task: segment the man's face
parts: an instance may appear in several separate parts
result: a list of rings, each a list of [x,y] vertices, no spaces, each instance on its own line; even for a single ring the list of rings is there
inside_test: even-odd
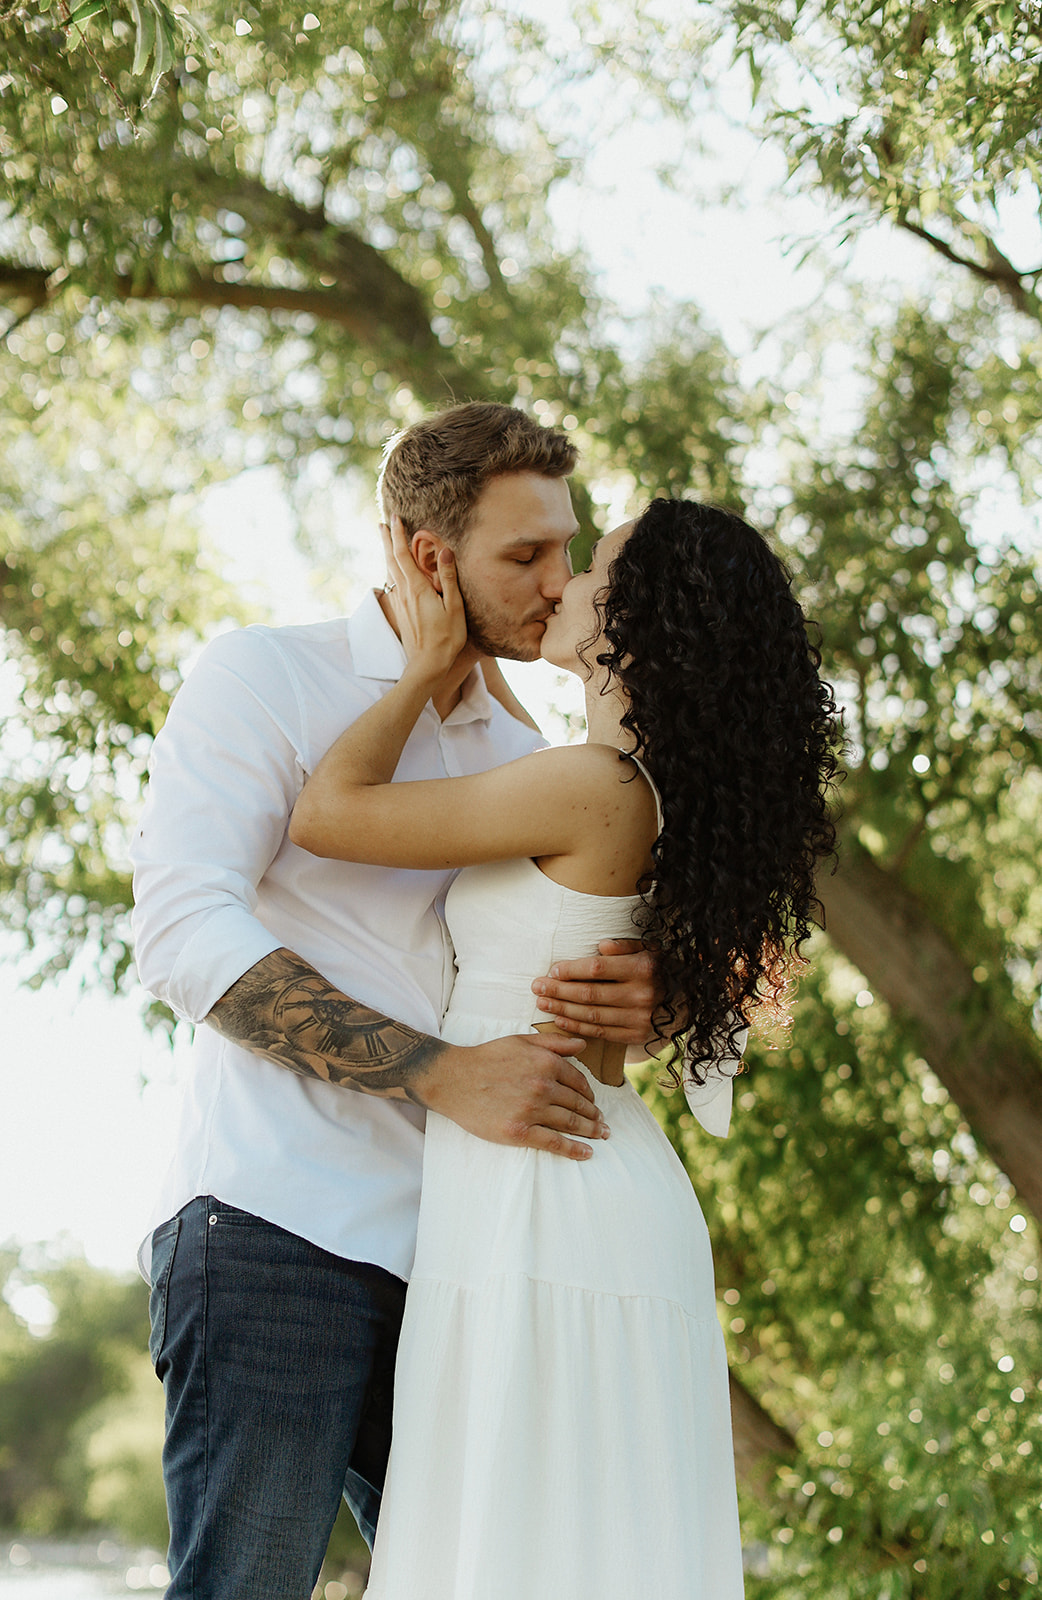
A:
[[[470,642],[484,655],[524,661],[537,659],[547,618],[552,614],[572,573],[566,551],[578,529],[566,481],[528,472],[493,477],[479,497],[461,546],[455,553],[460,587],[466,609]]]

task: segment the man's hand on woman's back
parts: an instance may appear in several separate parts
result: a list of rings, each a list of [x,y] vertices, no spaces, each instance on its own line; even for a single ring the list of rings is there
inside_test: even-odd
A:
[[[636,940],[602,940],[597,956],[556,963],[549,974],[532,982],[533,992],[541,997],[540,1011],[550,1013],[561,1031],[582,1037],[643,1046],[654,1037],[652,1014],[660,999],[654,957]]]

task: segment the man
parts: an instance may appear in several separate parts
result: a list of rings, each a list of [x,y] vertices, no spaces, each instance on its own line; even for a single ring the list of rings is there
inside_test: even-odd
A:
[[[605,1129],[585,1078],[566,1057],[582,1045],[569,1030],[640,1042],[648,1036],[652,989],[648,957],[626,946],[566,969],[535,986],[565,1032],[459,1049],[436,1038],[454,969],[438,906],[451,875],[379,869],[312,858],[289,843],[286,825],[305,776],[346,725],[400,676],[405,658],[395,630],[393,592],[370,596],[349,620],[296,628],[251,628],[214,641],[180,692],[153,754],[151,791],[134,851],[138,964],[144,983],[198,1028],[178,1148],[151,1234],[152,1354],[168,1396],[164,1466],[171,1523],[169,1600],[306,1600],[316,1579],[342,1491],[371,1543],[387,1454],[395,1345],[415,1237],[424,1108],[434,1108],[480,1136],[587,1160]],[[402,780],[480,771],[527,752],[541,742],[531,726],[504,708],[511,698],[488,657],[532,658],[570,573],[566,551],[576,529],[566,482],[577,453],[565,438],[502,405],[463,405],[408,430],[390,449],[380,484],[385,518],[400,518],[418,562],[433,578],[443,543],[454,549],[471,637],[453,676],[413,733],[398,769]]]

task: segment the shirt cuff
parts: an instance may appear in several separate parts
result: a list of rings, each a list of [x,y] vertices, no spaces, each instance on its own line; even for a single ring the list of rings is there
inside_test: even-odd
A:
[[[719,1079],[710,1078],[701,1086],[685,1080],[684,1089],[687,1102],[696,1119],[707,1132],[718,1137],[726,1137],[729,1132],[732,1107],[733,1091],[732,1078],[728,1077]]]
[[[737,1036],[737,1053],[712,1064],[698,1063],[699,1069],[705,1068],[705,1081],[699,1084],[684,1076],[684,1092],[689,1107],[704,1130],[716,1137],[726,1137],[729,1132],[733,1101],[733,1080],[740,1068],[748,1037],[748,1029],[742,1029]]]
[[[260,961],[283,946],[283,941],[273,935],[245,909],[237,906],[227,906],[211,914],[181,950],[171,974],[165,998],[177,1015],[193,1023],[202,1022],[216,1003],[236,981]]]

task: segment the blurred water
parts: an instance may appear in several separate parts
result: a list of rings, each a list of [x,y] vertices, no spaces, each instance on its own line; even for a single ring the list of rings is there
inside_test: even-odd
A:
[[[129,1551],[108,1540],[86,1543],[26,1539],[0,1542],[0,1600],[111,1600],[136,1594],[157,1598],[165,1587],[168,1577],[157,1552],[149,1550]]]
[[[158,1551],[147,1549],[130,1550],[109,1539],[81,1542],[11,1537],[0,1533],[0,1600],[126,1600],[132,1595],[158,1600],[170,1579]],[[311,1600],[359,1600],[366,1579],[360,1574],[344,1571],[336,1579],[322,1574]]]
[[[126,1596],[133,1592],[128,1590],[122,1575],[82,1570],[35,1568],[18,1571],[0,1570],[0,1595],[6,1600],[110,1600],[114,1596]]]
[[[115,1600],[125,1600],[135,1595],[158,1600],[169,1579],[158,1553],[153,1550],[128,1550],[106,1539],[97,1544],[24,1539],[12,1541],[0,1534],[0,1600]],[[344,1572],[347,1583],[323,1575],[311,1600],[358,1600],[365,1582],[360,1575]]]

